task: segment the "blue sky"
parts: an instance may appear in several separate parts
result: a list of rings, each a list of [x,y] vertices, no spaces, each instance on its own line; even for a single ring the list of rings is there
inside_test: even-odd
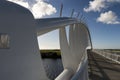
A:
[[[26,7],[31,10],[31,11],[35,17],[36,18],[42,18],[55,17],[59,17],[60,6],[62,2],[64,6],[63,11],[63,16],[70,17],[72,9],[76,10],[75,11],[73,17],[76,17],[78,12],[79,12],[85,16],[88,26],[89,29],[91,34],[93,46],[93,48],[108,49],[120,49],[120,13],[120,0],[10,0],[8,1],[13,1],[22,5]],[[38,36],[38,41],[41,49],[58,49],[59,47],[59,37],[58,30],[54,30],[56,31],[49,32],[48,34],[43,35],[39,37]],[[42,12],[39,11],[41,10]]]

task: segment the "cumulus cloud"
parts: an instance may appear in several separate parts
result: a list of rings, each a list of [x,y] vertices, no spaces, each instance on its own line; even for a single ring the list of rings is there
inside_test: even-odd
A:
[[[120,3],[120,0],[94,0],[89,2],[89,6],[85,8],[84,9],[85,12],[89,12],[91,11],[98,12],[96,11],[100,12],[101,10],[106,8],[110,6],[109,4],[114,3]]]
[[[84,9],[85,12],[93,11],[97,12],[95,11],[99,11],[100,12],[102,8],[103,8],[107,7],[105,5],[105,0],[94,0],[89,2],[89,7],[85,8]]]
[[[54,7],[50,4],[46,3],[42,1],[38,1],[36,4],[35,3],[31,9],[32,13],[33,11],[33,16],[34,14],[36,18],[42,17],[48,15],[50,15],[56,13],[56,8]]]
[[[31,4],[30,5],[28,1],[25,1],[25,0],[7,0],[16,3],[29,9],[33,14],[35,18],[41,18],[48,15],[51,15],[57,12],[56,11],[57,11],[56,8],[51,5],[51,4],[47,3],[49,0],[37,0],[34,3],[32,3],[32,5]],[[30,0],[29,1],[30,1]],[[46,1],[47,1],[47,2]]]
[[[110,11],[103,13],[100,14],[100,17],[97,18],[97,21],[100,22],[107,24],[120,24],[120,21],[118,21],[118,18],[114,12]]]

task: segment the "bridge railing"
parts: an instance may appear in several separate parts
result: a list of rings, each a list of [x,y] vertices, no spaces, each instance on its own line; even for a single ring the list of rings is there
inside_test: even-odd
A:
[[[120,64],[120,55],[115,54],[111,52],[108,52],[104,50],[93,50],[93,51],[102,56],[115,62],[119,64]]]

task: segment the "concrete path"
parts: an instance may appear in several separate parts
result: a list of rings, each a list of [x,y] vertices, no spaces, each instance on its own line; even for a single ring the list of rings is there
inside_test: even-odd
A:
[[[118,64],[101,56],[97,54],[94,52],[88,51],[88,57],[89,65],[88,63],[89,67],[88,65],[89,71],[89,80],[120,80],[120,64]]]

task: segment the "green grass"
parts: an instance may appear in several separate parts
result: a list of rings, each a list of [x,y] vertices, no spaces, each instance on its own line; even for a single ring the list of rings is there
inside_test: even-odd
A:
[[[116,53],[120,53],[120,50],[112,50],[114,51],[110,51]]]
[[[42,54],[49,53],[56,53],[59,57],[61,54],[61,53],[59,49],[52,50],[48,49],[50,50],[40,50],[41,55]]]
[[[116,53],[120,53],[120,49],[105,49],[108,50],[111,52]]]

